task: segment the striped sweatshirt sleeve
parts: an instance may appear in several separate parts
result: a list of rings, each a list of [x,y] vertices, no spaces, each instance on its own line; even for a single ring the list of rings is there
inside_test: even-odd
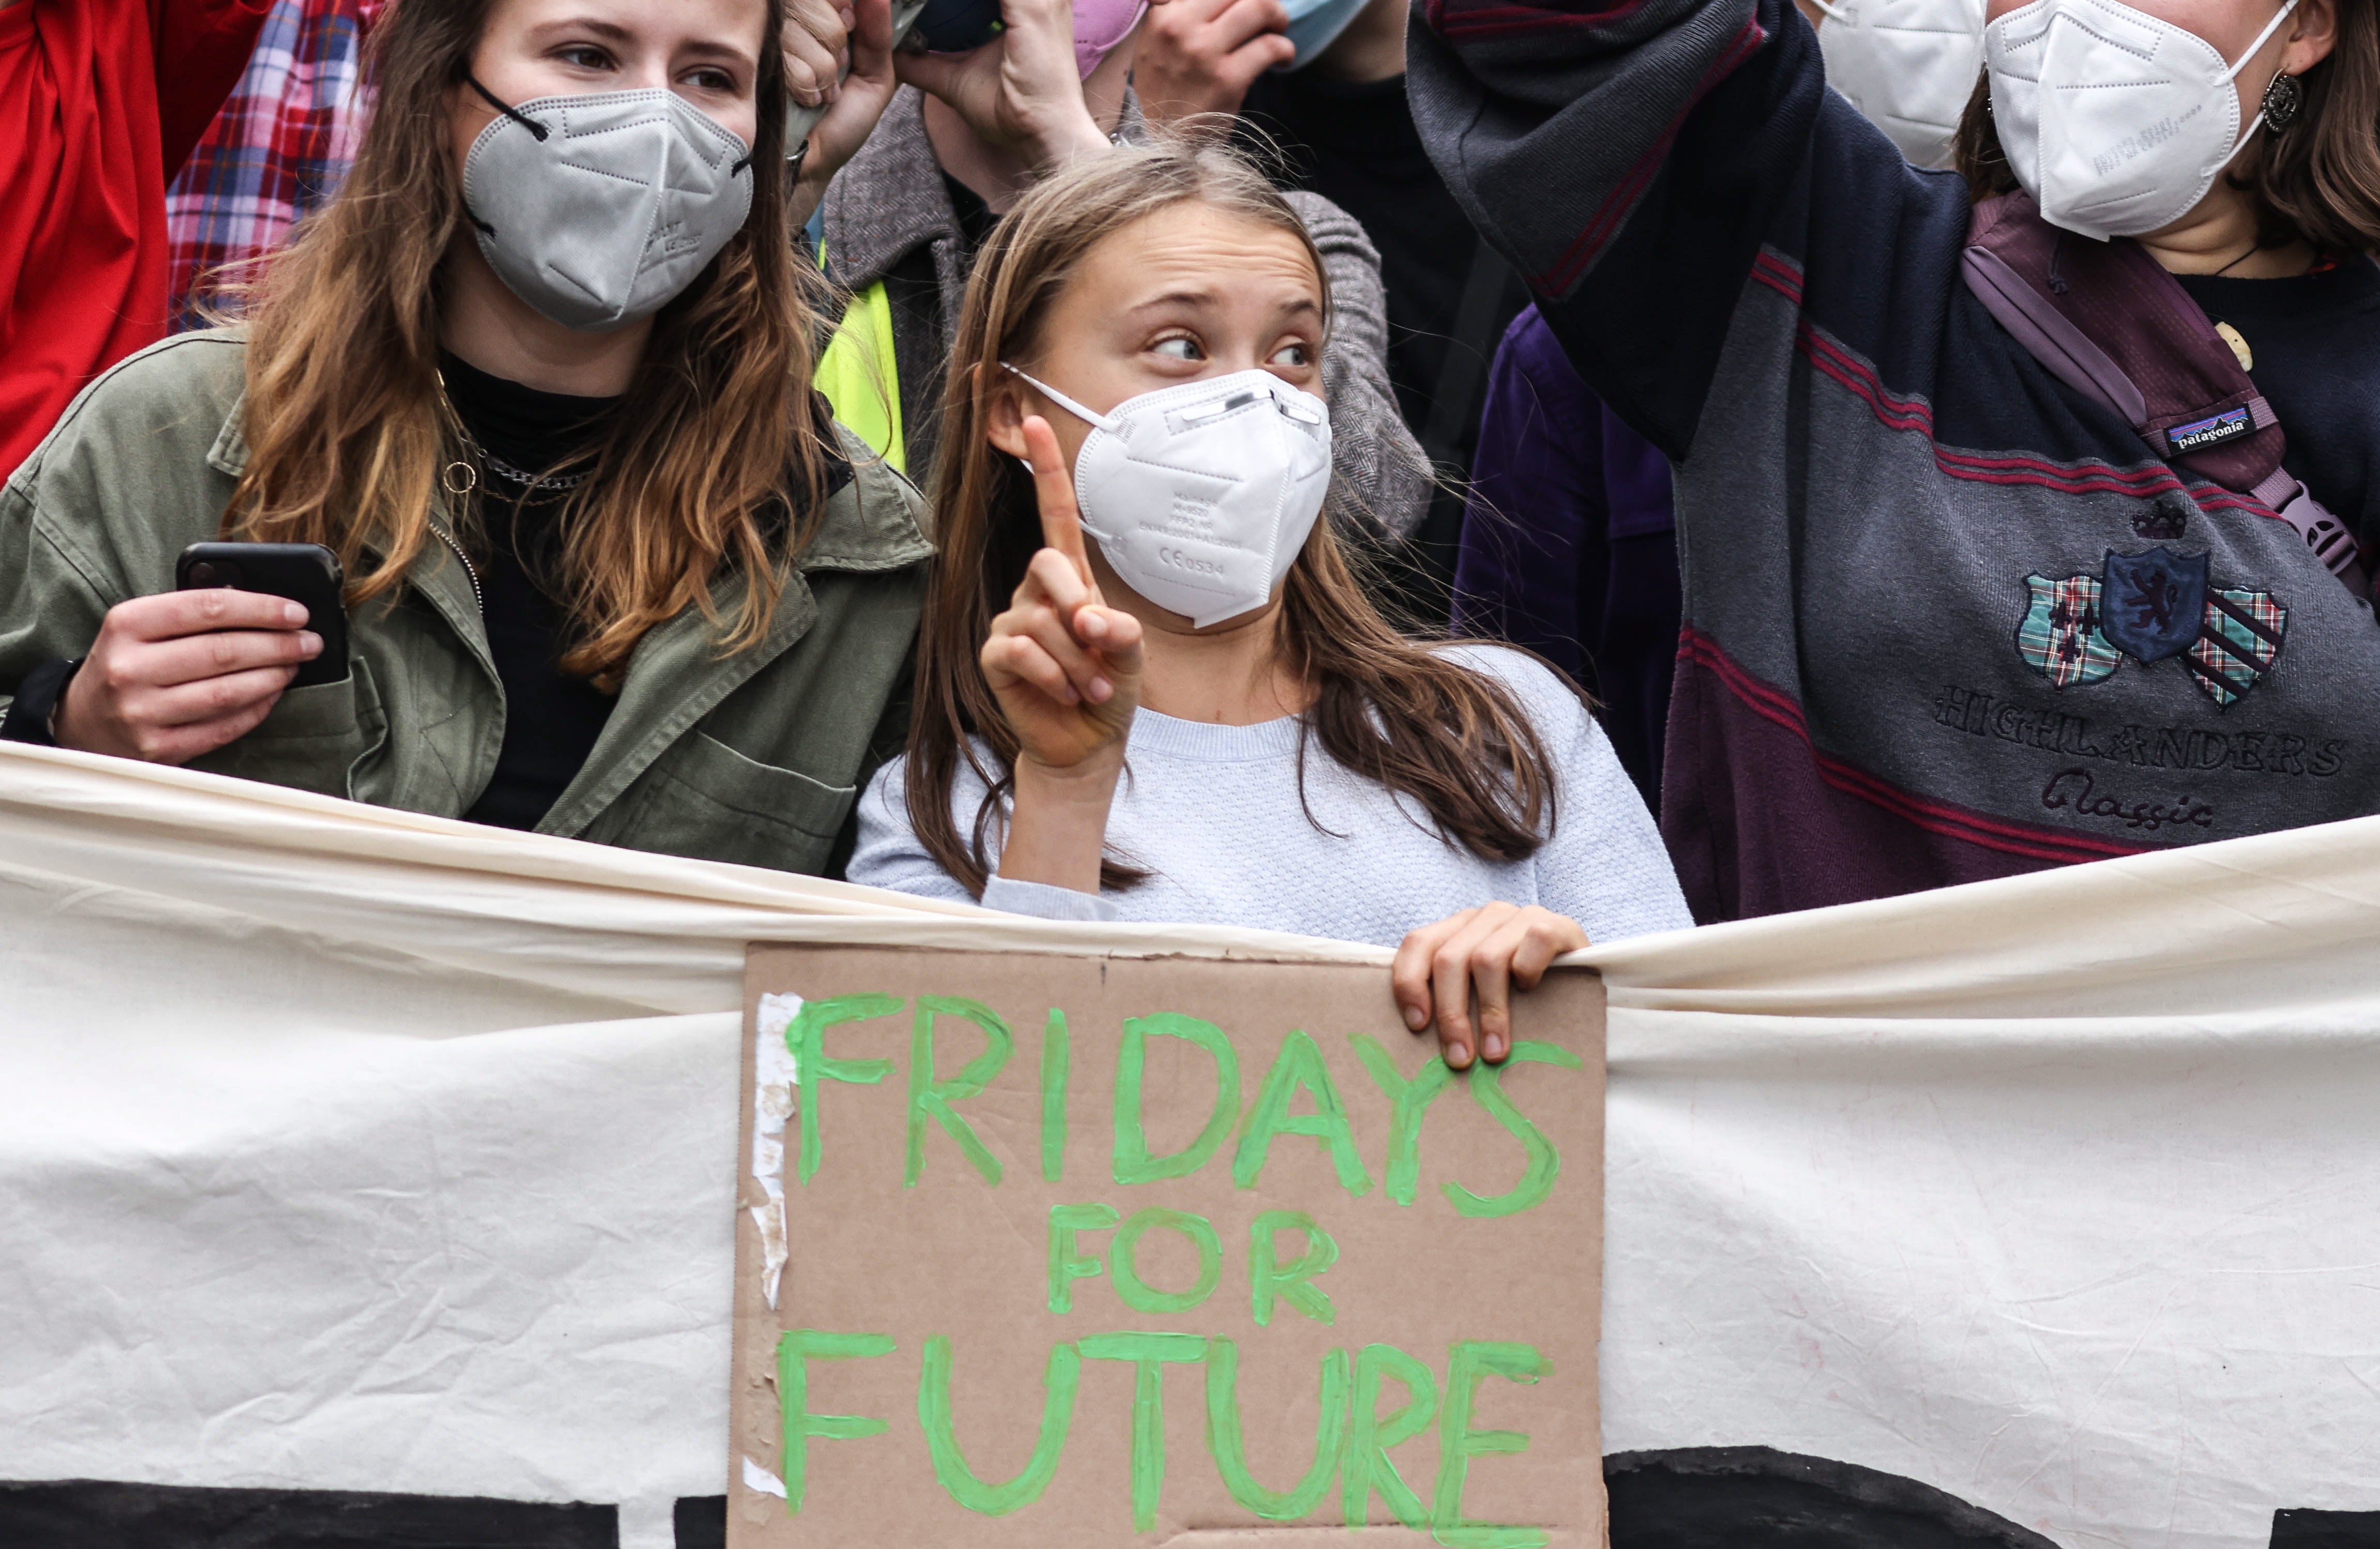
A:
[[[1582,376],[1633,426],[1672,457],[1682,459],[1700,420],[1729,320],[1763,243],[1809,197],[1806,184],[1825,85],[1815,36],[1786,0],[1419,0],[1408,79],[1417,123],[1440,172],[1483,235],[1518,268]]]

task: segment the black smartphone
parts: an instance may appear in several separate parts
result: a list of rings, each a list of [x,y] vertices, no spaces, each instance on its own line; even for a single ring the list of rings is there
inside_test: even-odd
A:
[[[323,647],[317,658],[300,665],[291,688],[338,682],[348,675],[346,623],[343,599],[343,568],[336,555],[323,545],[306,543],[203,542],[188,545],[178,556],[176,571],[176,590],[226,588],[268,593],[297,602],[309,610],[309,628],[322,637]]]

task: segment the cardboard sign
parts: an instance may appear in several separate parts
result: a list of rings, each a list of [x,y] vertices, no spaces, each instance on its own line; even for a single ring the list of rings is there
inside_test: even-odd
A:
[[[1152,1546],[1264,1530],[1273,1544],[1598,1549],[1604,1540],[1597,1382],[1602,1199],[1603,995],[1593,975],[1560,972],[1524,1001],[1514,1057],[1505,1068],[1454,1075],[1400,1021],[1382,968],[764,945],[749,957],[735,1320],[729,1542],[740,1549],[782,1545]]]

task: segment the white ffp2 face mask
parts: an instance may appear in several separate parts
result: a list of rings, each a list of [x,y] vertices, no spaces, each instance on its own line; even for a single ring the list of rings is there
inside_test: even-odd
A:
[[[464,198],[482,254],[510,289],[537,311],[574,330],[602,331],[650,315],[682,293],[745,224],[751,205],[750,150],[742,140],[670,91],[654,90],[540,98],[509,107],[474,79],[469,83],[501,113],[475,140],[465,164]]]
[[[1815,0],[1827,17],[1817,32],[1828,83],[1888,136],[1910,163],[1933,169],[1949,166],[1957,127],[1974,89],[1983,61],[1984,0]]]
[[[1985,29],[1996,131],[2012,171],[2049,223],[2091,238],[2135,237],[2168,227],[2195,206],[2263,122],[2262,115],[2242,132],[2234,78],[2295,8],[2289,0],[2234,65],[2197,34],[2112,0],[2034,0]]]
[[[1327,404],[1259,369],[1197,380],[1129,398],[1101,416],[1014,367],[1006,368],[1092,428],[1075,461],[1075,486],[1083,523],[1119,578],[1148,600],[1204,628],[1264,606],[1302,550],[1322,508],[1332,472]]]

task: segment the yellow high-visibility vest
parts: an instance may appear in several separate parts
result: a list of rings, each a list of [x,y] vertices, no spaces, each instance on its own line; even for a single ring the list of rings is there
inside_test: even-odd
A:
[[[836,420],[855,433],[897,471],[908,474],[893,334],[893,319],[886,287],[880,279],[856,293],[816,369],[815,384],[827,398]]]

